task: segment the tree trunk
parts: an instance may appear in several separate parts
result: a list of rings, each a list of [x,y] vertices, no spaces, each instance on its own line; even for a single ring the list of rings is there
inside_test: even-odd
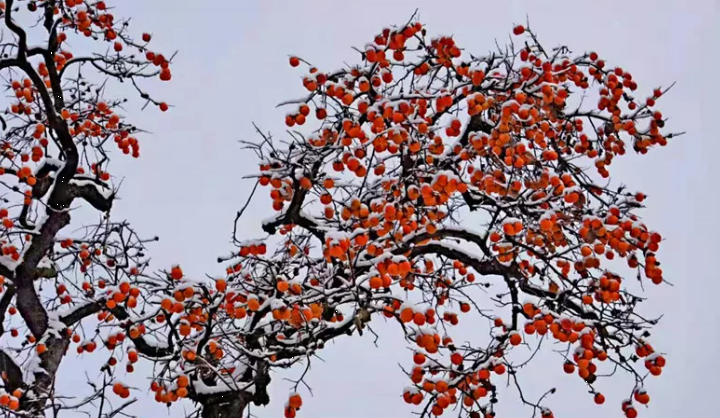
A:
[[[247,403],[243,397],[237,394],[231,395],[211,396],[202,402],[202,418],[242,418],[245,407]]]

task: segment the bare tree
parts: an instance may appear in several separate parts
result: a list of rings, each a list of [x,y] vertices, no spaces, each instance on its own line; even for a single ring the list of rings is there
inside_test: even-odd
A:
[[[637,86],[629,72],[608,66],[594,53],[573,54],[567,47],[543,48],[529,27],[516,26],[507,45],[480,57],[462,51],[451,37],[428,38],[424,26],[415,20],[383,31],[359,51],[359,63],[325,73],[299,58],[290,57],[292,67],[305,66],[305,97],[287,102],[287,140],[278,140],[258,129],[259,141],[245,144],[260,160],[255,185],[269,189],[276,214],[261,226],[268,235],[253,241],[235,235],[245,207],[238,212],[232,237],[236,248],[218,260],[226,266],[225,276],[215,279],[187,279],[179,265],[155,274],[146,269],[145,242],[124,222],[110,222],[109,214],[116,191],[109,183],[107,139],[113,138],[123,152],[139,155],[134,130],[115,113],[123,101],[102,98],[106,79],[130,82],[145,101],[166,110],[168,105],[152,100],[137,84],[144,77],[170,78],[168,60],[147,50],[148,34],[138,43],[130,37],[125,22],[115,22],[103,1],[28,1],[24,17],[40,19],[47,46],[29,48],[17,5],[8,0],[4,9],[6,32],[1,66],[14,95],[4,128],[2,185],[24,199],[3,209],[3,291],[0,314],[19,312],[22,321],[3,318],[5,343],[0,363],[5,391],[0,400],[4,412],[34,416],[66,409],[88,410],[109,418],[130,407],[133,400],[109,407],[111,397],[129,398],[132,390],[119,380],[118,361],[131,373],[138,360],[152,365],[151,388],[157,401],[171,405],[187,397],[199,407],[191,415],[209,418],[242,417],[250,404],[267,405],[272,370],[299,367],[304,370],[285,406],[285,417],[293,418],[301,407],[311,359],[328,341],[343,335],[373,333],[372,319],[396,322],[412,350],[404,370],[411,382],[401,395],[424,416],[452,412],[473,418],[492,418],[499,398],[498,375],[506,375],[535,416],[551,417],[551,388],[538,400],[523,394],[519,370],[550,343],[562,348],[557,366],[579,377],[597,404],[605,401],[594,382],[622,370],[635,379],[621,410],[630,418],[650,399],[642,384],[648,375],[660,375],[666,360],[648,342],[655,319],[646,319],[637,308],[642,299],[632,287],[665,282],[657,256],[662,237],[636,215],[646,196],[609,182],[609,165],[629,147],[641,154],[679,134],[660,133],[666,121],[654,104],[668,89],[654,88],[649,97],[635,98]],[[90,395],[72,400],[55,394],[54,374],[72,340],[78,353],[93,352],[100,344],[112,353]],[[70,208],[76,198],[87,202],[103,215],[82,237],[59,237],[58,232],[70,223]],[[90,38],[113,49],[77,58],[61,47],[69,35]],[[477,341],[453,342],[453,330],[460,320],[490,325],[491,332]],[[27,329],[27,338],[13,345],[5,334],[16,336]]]

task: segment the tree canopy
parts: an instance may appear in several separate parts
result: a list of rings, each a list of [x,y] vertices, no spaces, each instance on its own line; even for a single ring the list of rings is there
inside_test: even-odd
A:
[[[109,410],[105,398],[144,396],[121,381],[125,373],[147,373],[154,399],[171,407],[186,397],[199,407],[193,414],[208,417],[240,417],[248,404],[266,405],[273,370],[309,366],[309,359],[334,338],[374,332],[370,321],[393,321],[411,349],[401,362],[409,384],[398,393],[422,415],[453,413],[473,418],[492,418],[502,397],[496,382],[506,373],[515,382],[522,401],[543,418],[552,417],[552,398],[526,399],[516,377],[537,351],[562,346],[563,358],[554,364],[587,386],[594,403],[606,402],[594,383],[622,371],[633,377],[628,399],[615,400],[628,418],[651,399],[642,385],[647,377],[661,375],[666,359],[651,346],[650,334],[657,321],[641,315],[639,287],[666,282],[657,256],[663,237],[638,216],[646,197],[610,179],[611,163],[629,150],[642,155],[680,134],[664,132],[666,119],[655,104],[670,87],[639,88],[629,71],[606,63],[596,52],[574,53],[564,46],[544,47],[528,26],[515,26],[507,43],[480,56],[462,49],[451,36],[432,36],[417,19],[384,29],[358,51],[357,61],[334,71],[315,68],[306,58],[290,57],[289,64],[304,72],[298,98],[281,103],[289,109],[282,139],[257,128],[258,140],[243,145],[258,158],[253,190],[268,191],[275,214],[262,224],[265,237],[241,237],[236,232],[245,208],[236,215],[232,250],[218,258],[226,270],[214,279],[186,277],[180,264],[159,271],[149,265],[147,243],[154,240],[109,216],[118,191],[108,164],[120,153],[140,157],[140,132],[124,115],[125,97],[112,97],[108,85],[121,82],[139,104],[165,112],[170,107],[150,94],[145,85],[170,81],[172,56],[153,50],[151,34],[133,32],[128,20],[119,20],[104,1],[7,0],[0,3],[3,21],[0,68],[9,96],[3,123],[0,182],[3,186],[0,320],[2,386],[0,403],[3,413],[43,416],[49,411],[88,410],[111,416],[131,406],[131,400]],[[70,401],[54,383],[59,364],[71,352],[109,357],[92,392]],[[65,235],[78,202],[97,210],[100,220],[72,235]],[[468,342],[452,339],[458,323],[487,324],[490,331]],[[302,404],[302,377],[288,397],[284,416],[294,418]],[[517,346],[531,347],[518,355]]]

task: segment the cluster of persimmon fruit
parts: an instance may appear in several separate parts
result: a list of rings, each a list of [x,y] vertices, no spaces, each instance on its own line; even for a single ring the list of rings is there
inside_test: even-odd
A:
[[[67,9],[63,17],[63,24],[67,27],[82,33],[87,37],[93,36],[94,32],[91,27],[95,26],[103,35],[105,40],[113,43],[113,50],[118,53],[123,51],[124,45],[133,46],[142,52],[151,40],[153,35],[144,32],[141,37],[142,43],[136,43],[117,30],[114,15],[110,13],[104,1],[91,4],[77,0],[65,0],[64,5]],[[162,54],[157,54],[151,51],[146,51],[146,57],[149,62],[160,68],[159,78],[164,81],[169,81],[171,77],[171,72],[169,68],[169,63]],[[60,7],[55,7],[54,14],[60,14]],[[161,110],[167,110],[167,105],[161,106]],[[59,38],[66,39],[65,35],[60,34]]]
[[[155,394],[154,400],[160,403],[170,404],[188,396],[188,388],[190,381],[187,375],[179,375],[171,384],[163,383],[156,380],[152,382],[150,388]]]
[[[4,390],[0,392],[0,407],[8,409],[12,411],[18,410],[20,406],[19,400],[23,395],[23,390],[18,388],[11,393],[4,392]]]
[[[423,402],[425,393],[432,397],[433,401],[430,411],[433,415],[438,416],[443,414],[445,410],[457,404],[460,398],[465,407],[470,408],[494,390],[491,380],[492,374],[500,376],[506,372],[506,367],[501,363],[491,362],[475,372],[464,372],[464,378],[451,372],[449,376],[452,381],[458,380],[458,383],[435,377],[440,371],[429,367],[429,374],[424,370],[424,366],[428,361],[424,354],[418,352],[413,355],[413,360],[416,366],[411,370],[411,379],[415,386],[407,388],[403,393],[403,398],[407,404],[419,405]],[[456,352],[451,355],[454,364],[462,364],[462,355]],[[446,346],[452,346],[452,338],[446,337],[441,343]],[[418,345],[422,341],[428,339],[427,334],[418,336]],[[440,343],[439,338],[436,343]]]

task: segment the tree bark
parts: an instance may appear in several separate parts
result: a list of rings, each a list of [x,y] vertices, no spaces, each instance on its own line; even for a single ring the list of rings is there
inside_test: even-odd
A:
[[[226,394],[228,395],[211,396],[202,401],[202,418],[241,418],[248,401],[238,394]]]

